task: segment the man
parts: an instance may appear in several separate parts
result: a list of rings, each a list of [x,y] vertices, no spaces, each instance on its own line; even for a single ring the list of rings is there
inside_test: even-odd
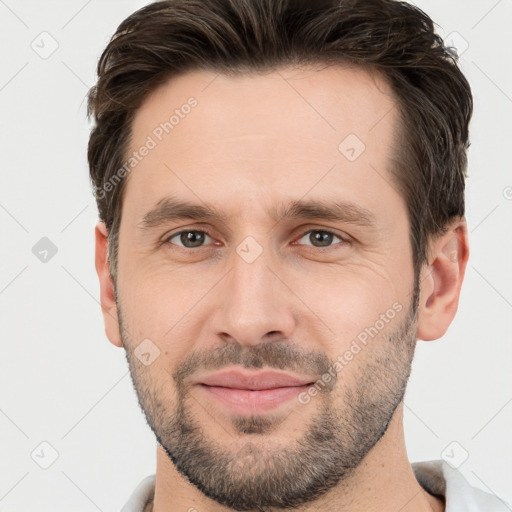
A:
[[[202,0],[154,2],[130,16],[120,26],[98,62],[98,83],[89,94],[89,111],[96,123],[89,142],[89,165],[100,214],[96,232],[96,262],[107,336],[114,345],[124,348],[139,403],[158,442],[156,475],[146,478],[132,494],[123,512],[148,512],[251,510],[416,511],[507,510],[499,499],[469,486],[460,474],[442,461],[409,464],[403,435],[403,399],[417,340],[436,340],[445,334],[456,312],[468,256],[467,228],[464,216],[464,183],[472,100],[470,88],[450,52],[434,32],[432,22],[419,8],[389,0]]]

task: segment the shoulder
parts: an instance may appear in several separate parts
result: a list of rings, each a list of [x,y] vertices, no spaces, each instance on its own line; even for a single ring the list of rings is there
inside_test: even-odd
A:
[[[153,501],[156,479],[156,475],[153,474],[143,479],[137,486],[130,496],[127,502],[121,510],[121,512],[144,512],[149,503]]]
[[[470,485],[461,472],[453,468],[447,463],[441,460],[417,462],[411,464],[417,480],[424,489],[431,494],[444,497],[446,504],[446,512],[510,512],[510,508],[506,503],[496,496],[481,490]]]

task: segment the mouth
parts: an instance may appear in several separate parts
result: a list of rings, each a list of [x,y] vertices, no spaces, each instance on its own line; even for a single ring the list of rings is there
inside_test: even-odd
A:
[[[232,370],[218,373],[204,377],[196,383],[198,388],[211,400],[218,405],[238,414],[245,414],[249,413],[256,414],[269,411],[290,402],[300,394],[308,389],[315,382],[310,378],[305,378],[284,373],[271,371],[260,371],[256,373],[249,373]]]
[[[280,387],[268,389],[253,390],[232,388],[217,386],[212,386],[201,384],[202,389],[208,394],[211,399],[237,413],[260,413],[268,411],[278,407],[298,397],[299,394],[307,390],[312,383],[300,386],[294,386]]]

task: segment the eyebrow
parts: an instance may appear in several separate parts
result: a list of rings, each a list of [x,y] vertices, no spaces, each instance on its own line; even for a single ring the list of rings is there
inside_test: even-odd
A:
[[[350,201],[330,201],[318,199],[316,200],[297,200],[270,209],[269,216],[276,221],[300,219],[309,219],[335,221],[371,229],[377,229],[378,225],[374,214],[369,210]],[[233,216],[221,212],[214,206],[206,203],[200,204],[193,203],[173,197],[167,197],[162,199],[149,211],[143,217],[139,225],[142,230],[151,229],[172,221],[188,219],[201,221],[206,220],[216,221],[226,226],[228,222]]]

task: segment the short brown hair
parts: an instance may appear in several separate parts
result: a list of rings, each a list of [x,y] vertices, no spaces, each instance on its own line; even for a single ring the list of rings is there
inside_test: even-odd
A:
[[[395,143],[394,166],[390,169],[394,185],[407,203],[415,277],[427,260],[428,241],[440,233],[455,216],[463,217],[465,212],[464,192],[467,162],[468,129],[473,107],[470,86],[457,65],[456,52],[444,46],[442,38],[434,32],[434,23],[423,11],[407,3],[393,0],[169,0],[152,3],[135,12],[122,22],[101,56],[98,65],[98,82],[88,93],[88,113],[96,121],[88,144],[88,161],[100,217],[109,230],[109,253],[110,271],[115,281],[122,196],[126,177],[111,186],[118,170],[122,167],[129,142],[134,114],[149,93],[172,76],[191,70],[206,69],[229,74],[271,70],[281,66],[323,63],[351,63],[378,72],[388,80],[396,97],[401,121]]]

